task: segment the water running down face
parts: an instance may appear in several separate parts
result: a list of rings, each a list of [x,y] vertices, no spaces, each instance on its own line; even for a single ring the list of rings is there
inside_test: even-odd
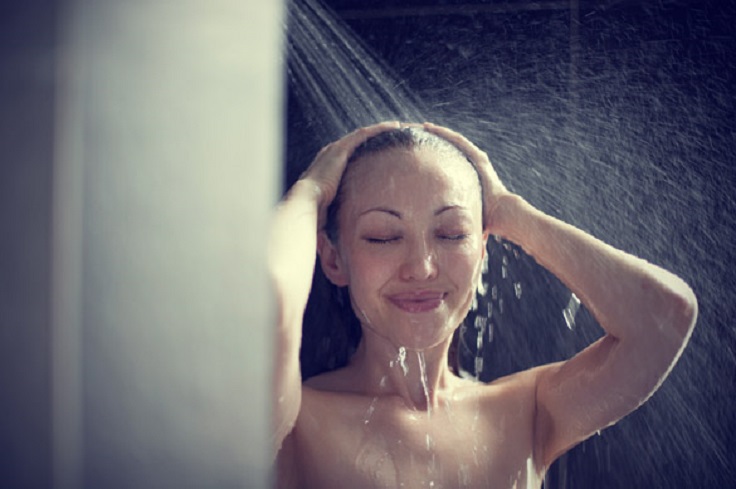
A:
[[[411,350],[424,350],[447,342],[467,313],[477,286],[480,267],[485,251],[485,238],[483,234],[481,189],[477,173],[461,153],[441,139],[440,144],[393,147],[360,155],[349,164],[341,186],[339,208],[334,214],[339,231],[333,238],[334,252],[331,259],[323,255],[323,266],[328,277],[338,286],[348,286],[352,305],[364,328],[397,347],[404,346]]]

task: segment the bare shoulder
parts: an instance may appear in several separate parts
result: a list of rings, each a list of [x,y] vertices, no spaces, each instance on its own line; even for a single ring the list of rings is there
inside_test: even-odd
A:
[[[538,421],[537,388],[539,380],[543,372],[552,367],[544,365],[498,378],[486,384],[479,384],[467,391],[469,396],[477,396],[481,417],[474,425],[474,429],[484,436],[483,448],[487,456],[489,471],[495,476],[503,474],[525,474],[527,483],[538,480],[546,470],[539,442],[540,436]],[[520,487],[533,487],[536,482],[529,486],[519,483]],[[472,406],[473,402],[465,405]]]
[[[525,433],[533,437],[536,414],[536,394],[537,382],[541,369],[535,368],[501,377],[479,388],[479,392],[485,412],[489,413],[490,419],[504,419],[513,424],[520,434]]]
[[[302,403],[295,427],[295,431],[302,435],[309,433],[320,433],[325,434],[325,430],[338,430],[355,423],[361,423],[368,405],[372,402],[372,397],[360,392],[352,375],[347,369],[341,369],[316,376],[309,379],[302,384]]]
[[[314,391],[331,392],[335,393],[342,392],[344,393],[355,392],[355,382],[351,371],[345,368],[335,370],[326,372],[310,378],[303,383],[303,388],[306,387],[306,392]]]
[[[538,391],[540,382],[544,382],[544,379],[564,366],[564,361],[542,365],[514,373],[497,379],[485,385],[481,390],[483,398],[492,406],[496,406],[503,409],[513,405],[521,412],[535,416],[532,424],[537,424],[539,407]]]
[[[538,382],[543,373],[551,368],[555,368],[555,364],[549,364],[513,373],[496,379],[486,384],[480,389],[484,396],[494,400],[501,398],[511,398],[519,400],[523,399],[531,402],[535,402],[536,391]]]
[[[276,472],[278,489],[285,489],[311,487],[315,486],[311,482],[322,468],[334,466],[334,444],[350,438],[343,428],[350,424],[351,413],[357,413],[356,409],[349,406],[355,403],[355,395],[351,396],[341,391],[344,381],[341,376],[331,372],[308,379],[301,387],[301,403],[296,421],[291,431],[284,440],[277,456]]]
[[[560,368],[563,363],[553,363],[536,367],[499,378],[481,388],[484,410],[493,424],[506,426],[515,435],[517,448],[527,453],[538,469],[543,470],[548,465],[544,459],[543,444],[548,435],[548,425],[544,419],[544,413],[540,408],[538,401],[538,389],[540,381],[551,372]],[[495,431],[491,426],[488,430]]]

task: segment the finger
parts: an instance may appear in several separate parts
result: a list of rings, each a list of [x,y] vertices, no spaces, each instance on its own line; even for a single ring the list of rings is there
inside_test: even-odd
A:
[[[325,164],[333,168],[336,164],[341,173],[346,163],[348,158],[357,147],[368,139],[382,132],[400,127],[398,121],[390,121],[376,124],[358,129],[329,144],[322,148],[304,174],[311,174],[318,168],[324,168]]]
[[[335,143],[341,149],[346,149],[351,151],[368,139],[388,130],[395,129],[399,129],[401,126],[398,121],[388,121],[360,128],[345,136]]]
[[[308,178],[314,181],[321,190],[321,196],[319,221],[320,227],[324,223],[326,208],[333,199],[337,191],[349,157],[357,147],[368,139],[382,132],[400,127],[399,122],[391,121],[376,124],[358,129],[327,145],[321,149],[310,165],[300,178]]]
[[[391,121],[360,128],[327,145],[320,150],[312,164],[313,165],[319,161],[327,159],[340,162],[347,159],[357,147],[368,139],[382,132],[393,129],[398,129],[400,126],[398,121]]]
[[[459,149],[473,160],[487,160],[488,158],[486,153],[479,148],[473,143],[460,133],[445,127],[436,125],[432,123],[426,123],[422,124],[427,131],[437,135],[447,140],[459,148]]]
[[[430,123],[425,123],[424,126],[426,130],[448,141],[457,147],[471,162],[484,180],[487,180],[490,185],[498,187],[502,186],[500,181],[486,153],[465,137],[459,133],[450,129]]]
[[[351,132],[337,140],[330,143],[321,148],[315,159],[327,152],[332,151],[339,151],[347,148],[356,147],[367,139],[387,130],[400,128],[400,123],[397,121],[388,121],[368,126],[359,128]]]

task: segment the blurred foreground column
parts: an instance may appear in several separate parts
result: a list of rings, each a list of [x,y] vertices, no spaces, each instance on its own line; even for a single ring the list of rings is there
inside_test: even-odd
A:
[[[53,289],[53,468],[55,488],[263,487],[268,485],[268,445],[272,310],[265,277],[265,246],[268,214],[278,195],[281,167],[281,2],[246,0],[202,0],[161,1],[75,0],[68,3],[62,17],[54,188]]]

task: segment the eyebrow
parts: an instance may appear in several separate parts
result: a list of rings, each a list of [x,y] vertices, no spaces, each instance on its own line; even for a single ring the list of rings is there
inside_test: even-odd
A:
[[[372,212],[382,212],[391,215],[400,219],[402,218],[402,214],[398,211],[385,207],[374,207],[364,211],[360,213],[358,217],[365,215]]]
[[[435,211],[434,215],[437,216],[447,211],[452,210],[463,210],[467,209],[463,206],[455,204],[450,204],[442,207]]]
[[[381,212],[386,213],[395,217],[399,219],[403,218],[402,213],[398,211],[390,208],[384,207],[379,206],[368,209],[362,212],[358,217],[365,215],[372,212]],[[465,210],[466,208],[460,205],[450,204],[451,205],[446,205],[440,208],[434,212],[434,215],[437,216],[447,211],[454,210]]]

